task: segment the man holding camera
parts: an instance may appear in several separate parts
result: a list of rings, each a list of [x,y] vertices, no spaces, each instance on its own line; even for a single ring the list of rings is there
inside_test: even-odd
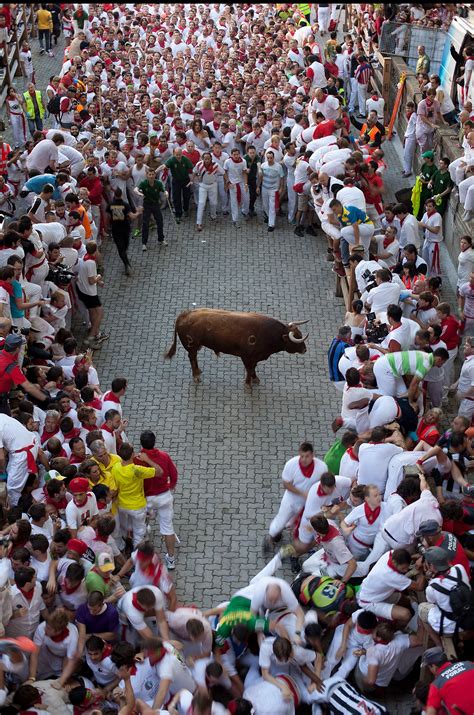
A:
[[[392,275],[389,269],[384,268],[376,271],[375,276],[376,287],[372,288],[365,299],[365,306],[367,310],[376,313],[385,312],[390,304],[398,304],[401,290],[400,284],[396,282],[392,282]]]

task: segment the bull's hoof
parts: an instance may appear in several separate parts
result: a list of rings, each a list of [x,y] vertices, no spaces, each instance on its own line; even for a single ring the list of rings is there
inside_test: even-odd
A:
[[[255,385],[259,385],[260,383],[260,379],[257,377],[253,377],[252,380],[252,384]]]
[[[252,390],[252,386],[251,382],[247,382],[247,380],[245,380],[244,383],[244,388],[251,391]]]
[[[201,379],[200,375],[196,375],[192,377],[194,378],[193,379],[195,384],[199,384],[201,383]]]

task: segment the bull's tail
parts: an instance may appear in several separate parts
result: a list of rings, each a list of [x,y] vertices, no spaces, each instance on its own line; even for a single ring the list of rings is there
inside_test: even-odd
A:
[[[167,360],[171,360],[174,356],[176,352],[177,340],[177,327],[175,322],[174,335],[173,343],[168,350],[168,351],[164,353],[164,358]]]

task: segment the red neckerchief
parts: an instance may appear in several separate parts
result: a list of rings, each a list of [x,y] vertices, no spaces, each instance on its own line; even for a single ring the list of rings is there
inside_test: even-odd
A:
[[[353,447],[349,447],[346,451],[346,452],[352,460],[357,461],[358,463],[359,459],[358,456],[355,454],[354,449]]]
[[[70,440],[80,435],[80,431],[78,428],[74,428],[68,432],[64,433],[65,432],[62,433],[65,440],[69,441]]]
[[[105,658],[110,656],[112,652],[112,647],[110,644],[106,644],[102,652],[102,655],[100,659],[102,662]]]
[[[399,574],[400,573],[396,568],[393,563],[392,556],[392,552],[389,552],[389,558],[388,556],[387,566],[394,571]]]
[[[110,401],[108,402],[113,402],[117,404],[120,404],[120,400],[111,390],[103,395],[103,402]]]
[[[19,589],[19,590],[25,598],[27,601],[31,601],[34,595],[35,588],[34,590],[34,588],[27,592],[20,588]]]
[[[84,460],[84,458],[78,457],[74,455],[71,454],[70,458],[69,459],[69,463],[72,465],[77,464],[81,464]]]
[[[106,423],[102,423],[104,424],[100,427],[100,429],[109,433],[110,434],[114,435],[114,430],[109,427],[108,427]]]
[[[132,606],[138,610],[139,611],[143,613],[147,610],[146,609],[142,607],[138,601],[137,594],[138,593],[133,593],[132,596]]]
[[[148,566],[144,568],[140,566],[140,569],[144,575],[151,579],[153,585],[159,586],[159,582],[162,574],[162,565],[160,561],[155,560],[154,556],[152,562]],[[141,559],[137,558],[138,564],[140,564],[140,560]]]
[[[166,649],[165,648],[161,648],[160,655],[154,654],[150,654],[148,657],[150,663],[153,667],[155,665],[163,659],[167,653]]]
[[[11,296],[13,295],[13,288],[12,286],[8,281],[0,280],[0,287],[4,288],[7,293]]]
[[[372,630],[370,629],[365,629],[360,626],[357,623],[356,626],[357,632],[362,633],[360,634],[368,635],[372,634]]]
[[[383,243],[383,247],[386,248],[396,239],[392,238],[384,238]]]
[[[96,426],[94,425],[88,425],[84,423],[81,423],[81,428],[86,431],[92,431],[96,430]]]
[[[367,502],[364,502],[364,509],[365,515],[367,520],[370,525],[374,523],[378,518],[380,514],[381,510],[381,506],[379,506],[372,510],[369,506]]]
[[[93,409],[100,410],[102,409],[102,403],[97,396],[94,399],[86,403],[83,404],[88,407],[92,407]]]
[[[318,538],[320,542],[327,542],[331,540],[340,534],[339,530],[335,526],[331,525],[330,524],[328,533],[322,537]]]
[[[322,497],[328,496],[322,491],[321,484],[320,482],[318,485],[317,494],[317,496]]]
[[[43,432],[41,436],[41,442],[43,443],[47,441],[51,438],[55,436],[59,433],[59,427],[53,432],[49,432],[45,430]]]
[[[65,580],[63,584],[62,589],[67,595],[71,594],[78,590],[81,585],[81,582],[75,586],[74,587],[70,587]]]
[[[93,540],[96,541],[101,541],[99,542],[107,543],[108,541],[108,535],[107,537],[103,537],[97,534],[96,535]]]
[[[315,467],[314,458],[309,465],[305,466],[304,467],[301,463],[301,458],[299,461],[299,467],[304,477],[307,478],[311,477],[314,471],[314,465]]]
[[[48,636],[52,641],[58,643],[63,641],[69,636],[69,632],[68,627],[65,627],[58,635],[52,636]]]
[[[85,501],[81,504],[78,504],[76,500],[76,496],[73,496],[73,501],[74,503],[79,509],[83,507],[87,504],[87,500],[89,495],[89,492],[87,492],[87,496]]]
[[[242,163],[243,163],[243,159],[241,158],[240,158],[237,160],[236,160],[232,157],[230,157],[233,162],[237,164]]]
[[[87,253],[86,253],[83,259],[84,261],[89,260],[95,261],[96,263],[97,258],[95,254],[94,255]]]

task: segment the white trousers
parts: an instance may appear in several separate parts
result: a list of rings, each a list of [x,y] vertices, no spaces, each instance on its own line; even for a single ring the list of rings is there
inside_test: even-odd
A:
[[[423,244],[422,251],[422,257],[428,265],[428,271],[427,273],[428,277],[439,276],[440,274],[438,267],[440,268],[440,265],[433,265],[434,256],[435,248],[438,242],[433,241],[429,241],[425,239]],[[439,250],[439,244],[436,250],[440,251]],[[440,264],[440,258],[437,263]]]
[[[151,518],[155,518],[158,513],[160,533],[165,536],[171,536],[175,533],[173,523],[174,510],[173,509],[173,497],[172,492],[168,490],[168,491],[158,495],[154,495],[146,497],[147,503],[147,511]]]
[[[275,537],[280,534],[291,520],[295,518],[304,506],[305,500],[286,490],[282,498],[278,512],[272,521],[269,528],[269,533],[271,537]]]
[[[357,82],[357,91],[359,108],[359,112],[362,116],[366,117],[366,109],[367,91],[368,85]]]
[[[23,115],[10,114],[9,120],[10,119],[14,141],[14,146],[23,146],[26,141],[26,121]]]
[[[293,189],[294,181],[291,181],[287,181],[288,210],[288,220],[291,221],[295,218],[297,202],[297,194]]]
[[[474,412],[474,400],[463,399],[460,403],[458,411],[458,415],[461,416],[467,417],[468,419],[472,419]]]
[[[7,486],[9,502],[11,506],[16,506],[28,477],[27,457],[26,452],[8,452],[8,462],[6,470],[7,476]],[[34,445],[30,451],[36,460],[38,454],[38,446]]]
[[[389,395],[393,397],[400,397],[407,393],[407,388],[402,377],[398,377],[394,376],[392,371],[390,368],[379,361],[374,362],[374,375],[376,379],[378,388],[378,392],[380,392],[384,395]]]
[[[451,162],[448,167],[451,178],[454,183],[458,184],[464,179],[465,175],[465,170],[466,166],[464,157],[459,157]]]
[[[41,286],[35,283],[27,282],[22,283],[22,288],[25,294],[27,302],[36,302],[42,298],[42,290]],[[37,306],[29,309],[29,318],[34,317],[39,315],[40,308]]]
[[[230,204],[232,219],[234,222],[238,222],[240,210],[245,216],[248,212],[249,202],[249,193],[243,182],[236,184],[230,184],[229,189]],[[240,203],[239,205],[237,186],[240,186]]]
[[[262,207],[264,212],[268,217],[268,224],[271,228],[275,226],[276,216],[276,212],[277,190],[273,189],[267,189],[262,187]]]
[[[121,532],[123,537],[126,538],[129,528],[132,532],[133,538],[133,547],[136,548],[139,543],[144,540],[146,533],[146,507],[134,510],[119,508],[119,515]]]
[[[217,179],[218,191],[218,195],[219,211],[223,212],[228,210],[229,202],[229,197],[228,193],[225,189],[224,182],[224,176],[218,176]]]
[[[328,32],[329,23],[330,19],[330,11],[329,7],[325,8],[318,7],[317,16],[320,33]]]
[[[358,101],[358,80],[351,76],[350,81],[350,95],[349,112],[352,113],[355,111],[355,106]],[[365,103],[364,106],[365,108]]]
[[[200,183],[198,189],[198,199],[197,216],[196,221],[197,225],[202,225],[205,206],[208,199],[209,201],[211,217],[216,218],[218,191],[218,183],[208,184]]]
[[[465,209],[472,210],[472,206],[471,208],[466,205],[466,200],[470,189],[474,184],[474,174],[465,179],[460,182],[459,187],[459,198],[460,202],[464,207]]]
[[[410,135],[412,136],[405,137],[404,143],[403,162],[403,170],[407,173],[412,172],[413,166],[413,162],[417,144],[415,135]]]
[[[85,165],[85,161],[84,160],[73,163],[70,167],[70,170],[72,177],[77,178],[79,175],[83,170]]]

